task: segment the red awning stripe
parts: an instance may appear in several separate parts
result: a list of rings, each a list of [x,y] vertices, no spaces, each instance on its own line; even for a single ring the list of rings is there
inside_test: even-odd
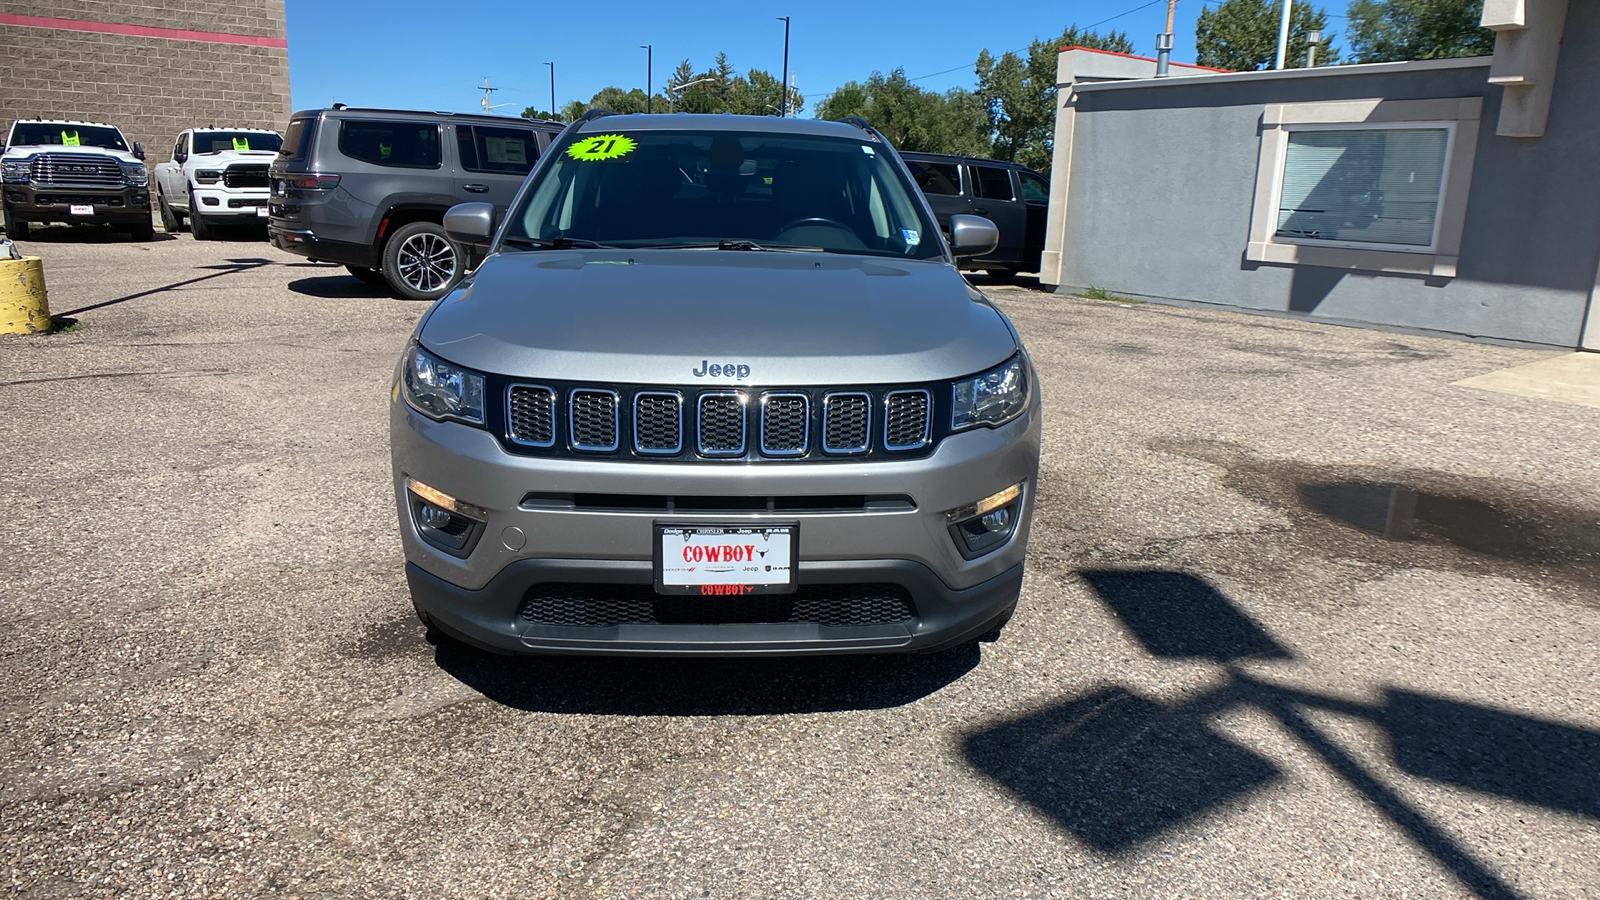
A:
[[[49,17],[0,13],[0,25],[6,25],[141,37],[287,49],[287,38],[281,38],[165,28]]]

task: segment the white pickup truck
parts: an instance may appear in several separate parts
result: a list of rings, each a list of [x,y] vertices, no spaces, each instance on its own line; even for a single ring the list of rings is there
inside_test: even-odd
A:
[[[136,142],[130,144],[114,125],[90,122],[36,119],[15,121],[7,135],[0,165],[3,170],[4,225],[10,240],[24,239],[33,225],[54,222],[112,224],[141,241],[152,240],[154,230],[150,218],[150,199],[144,149]]]
[[[196,240],[210,240],[213,225],[266,221],[269,192],[267,170],[282,144],[281,136],[272,131],[253,129],[194,128],[181,132],[174,145],[171,160],[154,166],[157,183],[157,202],[164,229],[171,234],[182,230],[185,219]]]

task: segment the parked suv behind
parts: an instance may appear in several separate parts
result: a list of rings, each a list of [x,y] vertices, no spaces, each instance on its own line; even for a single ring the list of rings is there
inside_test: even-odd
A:
[[[292,115],[281,151],[270,167],[269,238],[278,247],[310,258],[345,264],[352,274],[374,284],[387,284],[399,297],[433,300],[449,290],[468,267],[459,250],[446,239],[441,223],[445,210],[463,200],[483,200],[504,211],[534,163],[563,125],[557,123],[490,116],[339,107],[299,112]]]
[[[979,158],[908,152],[902,155],[944,229],[948,227],[949,216],[968,213],[989,218],[999,229],[1001,239],[993,252],[963,263],[964,268],[984,270],[993,280],[1008,282],[1020,271],[1037,272],[1040,266],[1048,215],[1048,183],[1042,174],[1015,163]]]
[[[971,215],[951,216],[952,248],[941,237],[931,212],[893,148],[872,130],[838,122],[724,115],[591,116],[566,131],[533,172],[470,279],[426,312],[398,366],[390,404],[393,476],[410,590],[420,618],[438,631],[502,652],[670,654],[789,654],[936,650],[997,633],[1018,603],[1040,451],[1040,403],[1033,367],[1008,319],[956,270],[954,253],[981,255],[995,246],[994,225]],[[445,215],[447,232],[461,243],[489,242],[497,212],[489,203],[468,203]]]
[[[9,238],[25,239],[31,225],[51,222],[113,224],[141,242],[153,239],[148,172],[143,162],[146,153],[137,142],[130,144],[114,125],[66,120],[18,120],[13,123],[0,156],[0,188],[3,192],[3,221]]]

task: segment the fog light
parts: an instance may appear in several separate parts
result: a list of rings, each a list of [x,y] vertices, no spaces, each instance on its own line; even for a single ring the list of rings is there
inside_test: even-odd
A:
[[[405,482],[411,514],[418,535],[429,544],[454,556],[467,557],[484,530],[488,512],[482,508],[459,500],[443,492],[408,477]]]
[[[996,550],[1008,542],[1015,530],[1022,495],[1023,483],[1018,483],[986,497],[975,503],[947,512],[948,528],[959,552],[966,559],[973,559]]]

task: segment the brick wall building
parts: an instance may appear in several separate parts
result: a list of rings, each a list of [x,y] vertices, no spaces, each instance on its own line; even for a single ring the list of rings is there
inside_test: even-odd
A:
[[[206,125],[283,129],[291,112],[284,0],[6,0],[0,11],[0,129],[18,118],[67,118],[111,123],[121,128],[129,140],[144,143],[150,163],[168,159],[175,135],[187,126]]]

